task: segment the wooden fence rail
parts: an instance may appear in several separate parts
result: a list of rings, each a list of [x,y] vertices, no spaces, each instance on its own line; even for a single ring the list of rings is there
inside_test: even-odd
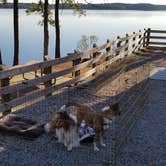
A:
[[[97,75],[102,73],[106,71],[112,63],[118,61],[116,60],[121,60],[133,52],[137,51],[138,49],[147,44],[147,36],[144,35],[145,32],[138,31],[138,33],[134,33],[131,35],[127,35],[121,38],[119,37],[113,41],[108,40],[104,45],[98,46],[95,43],[93,48],[82,52],[76,52],[69,55],[65,57],[53,60],[46,61],[33,64],[21,65],[16,66],[8,68],[4,70],[0,71],[0,81],[2,86],[0,88],[1,103],[0,104],[0,112],[5,113],[13,108],[23,104],[27,102],[45,97],[59,89],[64,88],[71,85],[71,84],[75,85],[89,79],[93,79]],[[11,80],[16,76],[24,75],[31,72],[35,72],[35,77],[28,80],[24,80],[17,82],[14,85]],[[36,73],[45,69],[46,68],[50,68],[51,73],[40,73],[36,78]],[[25,90],[32,87],[36,87],[31,91],[20,93]],[[51,82],[51,86],[40,86],[49,81]],[[7,84],[4,85],[4,80],[10,80]],[[57,80],[57,78],[62,78],[60,83]],[[63,66],[57,69],[58,64],[59,65]],[[52,81],[56,79],[56,83]],[[68,64],[67,67],[63,64]],[[87,60],[87,56],[89,57]],[[8,98],[5,97],[8,96]]]
[[[151,46],[151,48],[154,47],[158,48],[158,47],[162,48],[161,47],[163,48],[166,47],[166,32],[165,30],[153,30],[149,28],[149,29],[146,30],[145,39],[145,46],[150,48]],[[165,36],[163,36],[164,34]]]

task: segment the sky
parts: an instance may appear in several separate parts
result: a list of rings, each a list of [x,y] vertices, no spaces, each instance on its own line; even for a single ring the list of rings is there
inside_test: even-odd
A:
[[[109,3],[107,2],[112,3],[118,3],[116,2],[125,3],[147,3],[158,4],[162,4],[166,5],[166,0],[86,0],[87,2],[92,3],[101,3],[105,2]],[[38,0],[19,0],[19,2],[38,2]],[[83,0],[74,0],[80,2],[86,2]],[[48,0],[50,1],[50,3],[55,1],[53,0]],[[7,1],[11,2],[14,0],[9,0]]]

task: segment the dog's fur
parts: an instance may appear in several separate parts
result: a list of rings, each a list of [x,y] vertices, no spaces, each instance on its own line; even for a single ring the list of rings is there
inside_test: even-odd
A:
[[[112,122],[113,119],[118,115],[120,115],[119,106],[119,104],[117,103],[113,105],[109,105],[105,107],[100,111],[94,111],[89,107],[85,105],[74,102],[70,103],[65,104],[67,105],[62,106],[60,110],[64,112],[62,112],[56,113],[52,118],[50,122],[45,126],[46,131],[49,131],[56,132],[59,142],[62,142],[66,146],[68,150],[72,150],[72,147],[77,146],[79,145],[78,140],[78,133],[80,125],[83,120],[86,122],[86,125],[93,128],[95,133],[94,140],[93,145],[94,143],[94,149],[95,151],[99,151],[99,150],[96,143],[100,138],[100,142],[102,146],[106,146],[103,141],[103,136],[104,130],[108,128]]]
[[[62,111],[64,112],[58,112],[53,115],[49,123],[47,123],[44,127],[46,132],[49,133],[49,132],[54,133],[57,137],[59,142],[64,144],[67,148],[68,151],[72,150],[73,145],[74,147],[74,142],[76,138],[74,136],[76,132],[76,123],[74,119],[68,115],[66,111]]]

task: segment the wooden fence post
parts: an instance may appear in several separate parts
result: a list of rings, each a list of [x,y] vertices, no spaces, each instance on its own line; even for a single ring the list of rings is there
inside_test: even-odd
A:
[[[93,58],[96,58],[97,54],[97,52],[93,53]],[[96,67],[96,63],[93,63],[92,66],[92,68],[95,68]],[[96,43],[94,43],[93,46],[93,48],[97,47]]]
[[[97,58],[96,57],[98,53],[96,52],[94,53],[93,54],[93,58]],[[98,64],[94,63],[92,64],[92,68],[95,68],[97,65]],[[93,46],[93,48],[97,47],[96,43],[94,43]],[[92,75],[94,76],[96,73],[96,72]]]
[[[126,44],[125,49],[125,56],[128,56],[129,43],[129,37],[128,39],[129,35],[127,34],[126,33],[126,37],[125,46]]]
[[[43,74],[46,75],[52,73],[52,66],[48,67],[43,69]],[[47,88],[52,86],[52,80],[51,80],[44,82],[44,87]],[[48,94],[44,97],[46,97],[52,96],[52,93]],[[50,59],[45,59],[45,61],[48,61]],[[54,81],[55,83],[55,80]]]
[[[106,57],[105,61],[108,61],[110,58],[109,51],[110,53],[111,47],[110,46],[106,48],[107,57]],[[111,40],[107,39],[107,43],[111,42],[109,41]],[[108,65],[106,65],[105,68],[108,68]]]
[[[147,31],[148,30],[144,29],[143,40],[143,47],[147,46],[146,45],[146,37]]]
[[[118,41],[117,44],[117,48],[118,50],[121,45],[121,41]],[[119,55],[120,51],[119,50],[116,52],[116,56]],[[120,39],[119,35],[118,37],[117,35],[117,39]]]
[[[0,87],[2,87],[10,85],[10,83],[9,78],[3,78],[5,79],[1,79],[0,82]],[[1,103],[4,103],[10,101],[10,94],[2,94],[1,97]],[[7,70],[8,69],[7,66],[2,64],[1,66],[0,64],[0,71]],[[7,109],[6,111],[1,114],[4,116],[10,113],[11,111],[11,109]]]
[[[77,65],[81,63],[81,58],[77,58],[79,59],[74,59],[73,62],[73,66]],[[73,71],[72,75],[74,78],[80,75],[80,70],[78,70],[74,72]],[[76,52],[78,51],[74,50],[74,54],[78,53]]]
[[[142,33],[141,35],[141,30],[139,30],[139,38],[138,36],[139,40],[138,44],[141,44],[141,39]]]
[[[149,45],[150,37],[150,33],[151,29],[149,28],[148,27],[147,34],[146,47],[150,46]]]
[[[133,39],[132,49],[132,53],[134,53],[133,49],[134,49],[135,46],[136,36],[135,37],[136,33],[134,31],[133,33],[133,37],[132,41]]]
[[[141,30],[139,30],[139,34],[138,39],[139,37],[138,46],[139,44],[138,49],[139,51],[141,47],[141,43],[142,39],[141,40],[142,35]]]

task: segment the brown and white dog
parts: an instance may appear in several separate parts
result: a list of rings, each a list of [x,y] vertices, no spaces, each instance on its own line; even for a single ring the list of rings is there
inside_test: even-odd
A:
[[[45,131],[48,133],[52,133],[58,138],[58,142],[62,143],[66,146],[68,151],[71,151],[74,146],[79,146],[77,145],[79,144],[75,145],[74,141],[75,142],[76,142],[77,136],[74,137],[74,135],[76,135],[77,128],[75,119],[74,119],[68,115],[67,111],[64,111],[65,107],[63,105],[60,109],[61,112],[54,113],[54,114],[51,119],[44,127]]]
[[[83,120],[86,122],[86,125],[94,129],[95,134],[93,143],[94,145],[94,151],[99,151],[99,149],[97,146],[97,141],[100,140],[101,145],[105,147],[106,145],[104,144],[103,137],[104,130],[108,129],[113,120],[116,116],[120,115],[119,105],[118,103],[111,105],[111,104],[101,109],[101,111],[94,111],[89,107],[85,105],[73,102],[72,103],[68,103],[60,108],[61,109],[59,110],[63,112],[56,113],[52,118],[50,122],[45,125],[45,130],[48,132],[53,131],[51,132],[56,132],[59,142],[61,142],[66,146],[69,151],[74,147],[79,145],[79,136],[78,131],[79,133],[79,128]]]

